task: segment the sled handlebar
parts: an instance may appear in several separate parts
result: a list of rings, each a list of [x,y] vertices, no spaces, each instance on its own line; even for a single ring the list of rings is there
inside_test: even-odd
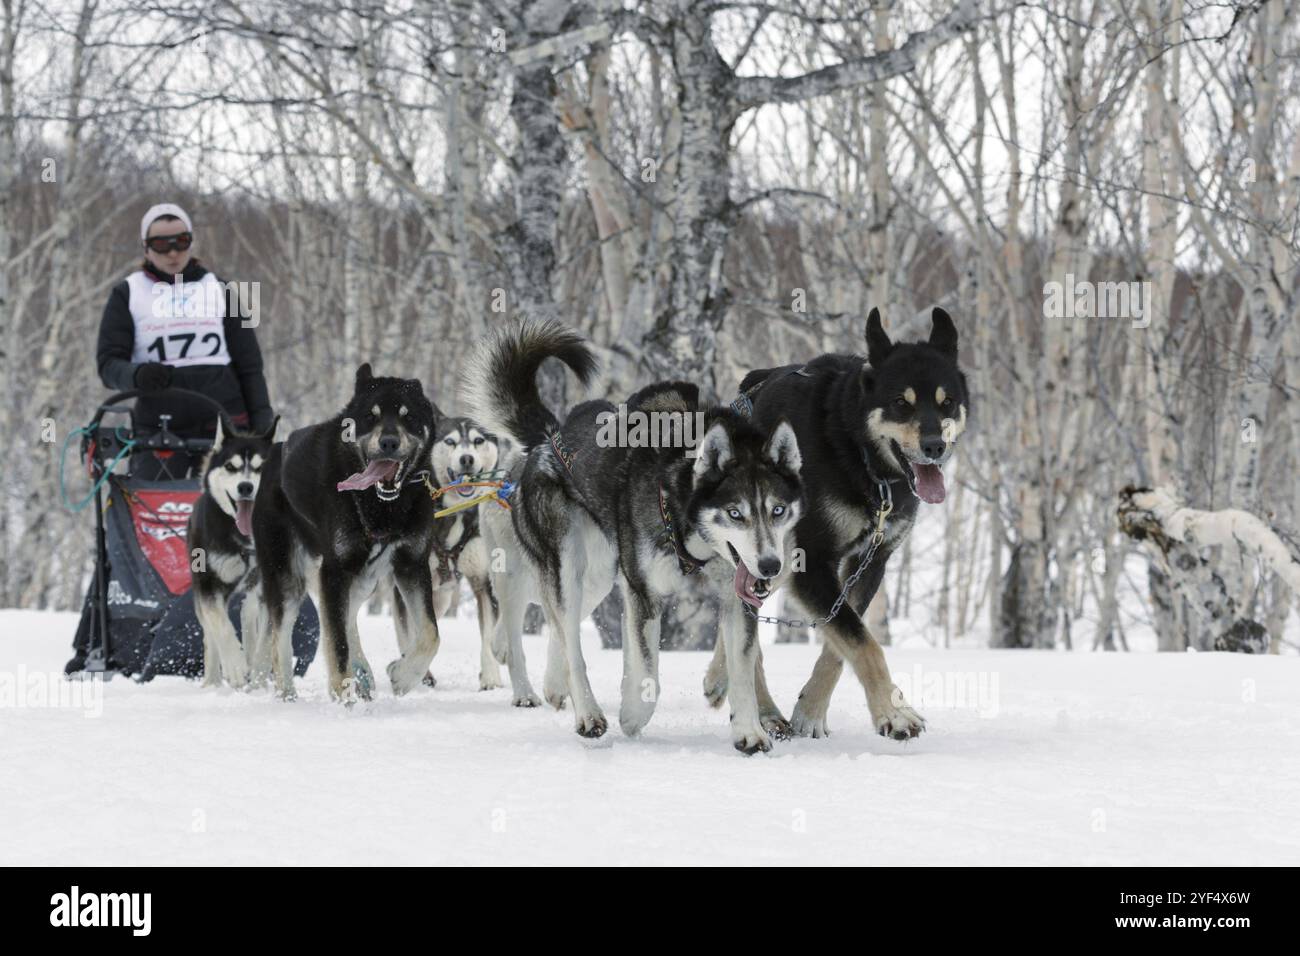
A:
[[[153,397],[157,397],[169,395],[181,395],[198,399],[212,407],[219,416],[225,416],[225,410],[219,403],[207,395],[193,390],[176,387],[170,387],[149,392],[138,389],[133,389],[116,393],[103,401],[99,406],[94,417],[91,422],[91,426],[98,425],[104,414],[116,410],[120,403],[146,395]]]
[[[122,407],[125,402],[146,395],[151,397],[184,396],[196,399],[210,406],[219,418],[225,418],[225,409],[208,395],[188,389],[173,387],[148,392],[138,389],[119,392],[104,400],[98,407],[95,414],[86,429],[87,435],[99,433],[101,421],[105,414],[116,411],[131,411]],[[169,427],[170,415],[161,415],[161,426],[158,430],[132,437],[134,447],[153,451],[162,450],[197,452],[207,451],[213,445],[213,438],[184,438],[172,432]],[[113,430],[109,435],[100,435],[99,452],[110,456],[125,442]]]

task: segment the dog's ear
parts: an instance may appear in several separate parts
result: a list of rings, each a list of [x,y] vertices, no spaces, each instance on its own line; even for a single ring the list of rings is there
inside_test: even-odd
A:
[[[356,388],[358,389],[370,383],[374,378],[370,363],[368,362],[363,364],[357,369],[355,381]]]
[[[223,412],[218,414],[218,423],[210,451],[214,453],[219,451],[225,438],[228,436],[228,424],[226,414]]]
[[[940,351],[956,359],[957,353],[958,333],[952,319],[944,309],[936,307],[932,312],[932,328],[929,340],[930,345]]]
[[[797,476],[801,470],[802,461],[795,433],[789,422],[782,417],[764,445],[764,453],[777,467]]]
[[[731,438],[724,422],[719,418],[707,430],[697,449],[694,471],[694,475],[697,480],[712,470],[722,471],[734,459]]]
[[[268,428],[259,437],[266,441],[272,442],[281,416],[276,415]]]
[[[868,358],[871,365],[876,368],[883,362],[893,348],[893,343],[883,329],[880,313],[877,308],[873,308],[869,314],[866,331],[866,339],[868,350]]]

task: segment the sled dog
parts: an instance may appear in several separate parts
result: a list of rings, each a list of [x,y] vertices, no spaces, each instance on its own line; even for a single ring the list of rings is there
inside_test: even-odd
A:
[[[252,531],[253,506],[265,464],[270,455],[278,417],[266,432],[258,434],[234,430],[222,414],[212,447],[201,464],[202,491],[191,512],[187,541],[194,559],[191,567],[192,589],[196,615],[203,629],[204,686],[219,686],[223,679],[234,687],[243,687],[249,679],[248,657],[228,616],[227,606],[234,592],[248,585],[255,565]]]
[[[882,650],[861,619],[878,589],[889,557],[910,533],[920,502],[939,505],[947,495],[943,471],[966,427],[970,404],[966,380],[958,364],[958,332],[948,313],[936,307],[928,340],[895,344],[884,331],[878,309],[870,312],[866,332],[867,357],[833,354],[823,355],[806,364],[754,371],[744,378],[736,405],[749,411],[759,428],[781,420],[791,423],[803,455],[802,475],[807,504],[794,534],[807,566],[792,578],[789,594],[815,621],[829,615],[849,576],[861,566],[883,516],[883,537],[839,612],[820,628],[825,640],[812,674],[799,695],[790,723],[796,734],[817,737],[827,735],[826,715],[831,695],[846,659],[865,690],[872,723],[879,734],[901,740],[920,735],[926,724],[893,684]],[[727,648],[718,648],[705,681],[706,696],[717,703],[727,691]]]
[[[261,582],[245,602],[255,602],[256,625],[279,695],[292,698],[291,628],[304,592],[310,593],[321,615],[321,638],[331,697],[348,702],[372,697],[374,678],[359,641],[356,615],[378,586],[391,579],[395,586],[397,635],[401,656],[387,668],[394,692],[402,695],[420,684],[439,645],[430,558],[434,537],[434,505],[427,488],[430,448],[439,414],[418,380],[375,376],[367,362],[357,370],[353,395],[343,410],[328,421],[297,430],[275,447],[265,465],[253,513],[253,535]]]
[[[755,685],[758,650],[755,620],[742,609],[757,606],[789,576],[792,535],[802,509],[799,446],[792,426],[778,419],[762,430],[728,409],[701,409],[694,384],[662,381],[642,389],[619,407],[603,400],[579,403],[560,424],[540,400],[534,377],[544,358],[558,357],[586,384],[594,373],[593,354],[577,335],[554,323],[527,323],[480,348],[467,379],[466,395],[473,417],[526,449],[511,519],[521,560],[531,564],[551,636],[543,693],[555,707],[572,696],[576,732],[585,737],[601,737],[608,725],[588,681],[578,627],[617,582],[624,600],[624,664],[619,722],[624,734],[639,734],[653,714],[659,693],[658,662],[661,611],[692,575],[699,574],[721,599],[720,629],[729,653],[732,743],[744,753],[772,748],[759,705]],[[694,444],[609,442],[611,414],[678,417],[703,415],[703,433]]]

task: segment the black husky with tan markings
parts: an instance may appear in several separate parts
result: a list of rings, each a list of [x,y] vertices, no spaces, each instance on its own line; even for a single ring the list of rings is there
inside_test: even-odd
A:
[[[958,332],[948,313],[936,307],[928,340],[895,344],[884,331],[878,310],[871,310],[866,329],[867,357],[827,353],[804,365],[752,371],[741,383],[741,402],[761,428],[784,418],[793,425],[802,454],[807,506],[794,534],[805,558],[804,570],[791,576],[790,596],[822,629],[825,639],[812,675],[801,692],[790,722],[796,734],[818,737],[827,735],[826,715],[831,695],[847,659],[865,690],[874,728],[882,735],[902,740],[922,733],[925,723],[892,682],[882,649],[861,619],[880,585],[887,562],[911,530],[920,502],[939,505],[947,495],[943,472],[967,423],[970,401],[965,377],[958,364]],[[705,683],[706,695],[716,702],[726,693],[725,652],[719,647]],[[827,620],[855,570],[863,570],[836,614]],[[877,528],[883,533],[873,550]]]
[[[439,414],[418,380],[374,376],[368,363],[357,370],[354,392],[346,407],[330,420],[298,430],[274,448],[266,465],[252,517],[260,581],[248,599],[255,602],[259,648],[266,648],[271,660],[259,659],[256,669],[269,667],[281,696],[293,697],[290,632],[303,593],[310,593],[321,615],[321,636],[331,696],[348,702],[371,697],[375,681],[360,644],[356,615],[378,586],[392,579],[399,607],[397,634],[401,656],[387,667],[394,692],[401,695],[419,686],[439,645],[430,563],[435,509],[427,485],[431,443]]]

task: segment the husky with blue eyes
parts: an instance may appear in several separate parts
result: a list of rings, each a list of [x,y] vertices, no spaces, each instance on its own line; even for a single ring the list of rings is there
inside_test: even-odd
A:
[[[464,391],[475,419],[525,449],[511,511],[512,559],[528,565],[511,573],[534,580],[551,635],[542,694],[557,709],[571,696],[577,734],[591,738],[603,736],[609,725],[590,687],[580,643],[580,625],[616,583],[622,590],[624,663],[619,723],[625,735],[637,735],[651,719],[659,696],[658,663],[661,613],[697,574],[720,599],[720,630],[727,649],[732,743],[743,753],[771,750],[774,706],[756,682],[759,653],[754,611],[791,573],[794,530],[803,508],[800,453],[794,430],[783,420],[762,429],[726,408],[702,408],[695,384],[665,381],[645,387],[617,407],[606,400],[580,403],[561,422],[542,404],[534,379],[545,358],[559,358],[586,384],[595,374],[594,356],[581,337],[555,323],[526,323],[482,346],[471,365]],[[658,430],[654,441],[633,440],[636,430],[609,428],[616,417],[682,426]],[[502,620],[517,620],[521,614],[502,597]]]

